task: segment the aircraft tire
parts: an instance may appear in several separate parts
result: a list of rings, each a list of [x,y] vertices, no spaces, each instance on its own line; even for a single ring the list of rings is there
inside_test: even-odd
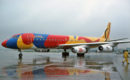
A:
[[[21,52],[18,56],[19,56],[19,59],[22,59],[22,55],[23,56]]]
[[[50,49],[47,49],[47,52],[50,52]]]
[[[85,54],[83,53],[77,53],[77,57],[84,57]]]
[[[69,52],[62,52],[62,57],[66,57],[69,56]]]

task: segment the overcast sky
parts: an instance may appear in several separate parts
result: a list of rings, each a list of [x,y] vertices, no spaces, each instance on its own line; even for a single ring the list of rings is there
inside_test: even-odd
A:
[[[0,0],[0,42],[10,37],[14,34],[27,32],[40,33],[52,34],[69,35],[89,36],[91,36],[98,37],[102,35],[109,21],[112,23],[111,28],[111,38],[115,38],[128,37],[130,40],[130,0]]]

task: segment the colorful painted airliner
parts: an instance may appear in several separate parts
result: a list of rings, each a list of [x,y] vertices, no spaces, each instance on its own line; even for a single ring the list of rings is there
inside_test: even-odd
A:
[[[18,49],[21,53],[21,50],[28,49],[47,49],[49,52],[49,49],[55,48],[56,49],[64,49],[64,52],[61,54],[67,55],[70,53],[66,52],[67,49],[71,49],[72,52],[77,53],[78,56],[84,55],[84,53],[88,53],[87,52],[90,48],[99,47],[97,48],[101,51],[113,51],[114,47],[118,45],[116,44],[123,43],[130,43],[130,41],[124,41],[114,40],[110,40],[110,33],[111,23],[109,22],[106,29],[104,33],[101,37],[96,38],[96,37],[77,36],[72,36],[56,35],[41,34],[31,33],[22,33],[14,35],[9,39],[2,42],[2,46],[6,47],[7,48]]]

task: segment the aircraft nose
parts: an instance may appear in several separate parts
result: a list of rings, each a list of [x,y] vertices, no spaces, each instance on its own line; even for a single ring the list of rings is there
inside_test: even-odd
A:
[[[6,47],[6,44],[8,40],[4,40],[6,41],[3,41],[1,45],[4,47]]]

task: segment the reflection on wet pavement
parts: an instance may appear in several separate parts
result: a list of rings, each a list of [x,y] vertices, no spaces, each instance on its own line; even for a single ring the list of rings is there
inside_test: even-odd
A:
[[[12,65],[8,66],[2,68],[2,77],[6,80],[62,80],[60,79],[65,80],[110,80],[110,74],[113,73],[117,73],[116,67],[114,67],[112,60],[112,58],[110,61],[111,56],[109,56],[108,60],[104,58],[101,58],[101,56],[93,55],[89,55],[85,57],[77,57],[74,55],[73,55],[69,57],[63,58],[58,55],[61,55],[59,54],[55,54],[55,55],[60,57],[50,56],[49,55],[51,54],[46,54],[46,56],[40,56],[34,55],[37,57],[30,59],[22,59],[18,60],[17,64]]]

